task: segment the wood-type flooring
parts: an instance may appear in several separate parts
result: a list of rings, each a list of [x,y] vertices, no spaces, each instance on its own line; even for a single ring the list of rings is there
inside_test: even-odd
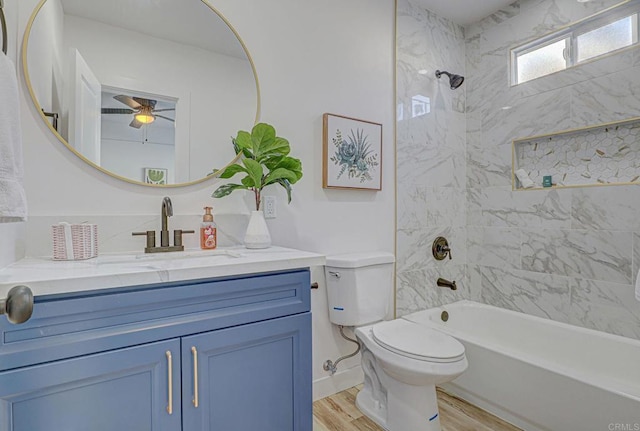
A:
[[[314,406],[314,431],[385,431],[361,413],[355,405],[355,398],[362,385],[346,390],[315,402]],[[521,431],[520,429],[470,404],[463,400],[438,389],[437,393],[442,431]]]

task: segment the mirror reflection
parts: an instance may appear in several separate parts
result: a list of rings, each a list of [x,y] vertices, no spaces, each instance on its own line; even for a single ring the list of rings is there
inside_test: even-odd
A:
[[[179,5],[170,0],[43,0],[36,9],[31,27],[27,30],[25,50],[26,62],[25,75],[36,105],[58,138],[85,160],[102,170],[130,182],[173,185],[196,182],[209,176],[213,169],[223,167],[235,157],[229,138],[239,130],[249,128],[256,122],[258,107],[258,88],[253,66],[242,43],[226,22],[204,0],[182,0]]]

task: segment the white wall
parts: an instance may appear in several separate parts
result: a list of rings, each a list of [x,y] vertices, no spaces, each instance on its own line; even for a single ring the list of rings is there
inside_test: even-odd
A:
[[[175,147],[172,145],[145,143],[130,141],[103,139],[101,141],[101,165],[113,173],[129,178],[143,181],[144,177],[144,168],[161,168],[168,169],[167,178],[169,184],[175,183],[175,171],[173,163],[175,158]]]
[[[394,2],[390,0],[327,0],[311,3],[294,0],[273,0],[268,2],[219,0],[214,4],[234,25],[254,58],[262,92],[262,120],[275,125],[279,135],[290,140],[293,155],[302,159],[305,177],[294,187],[292,204],[287,207],[284,190],[272,188],[265,193],[278,197],[278,219],[268,221],[275,244],[328,254],[367,250],[394,250],[394,22]],[[217,217],[218,222],[232,224],[249,211],[245,199],[237,195],[215,201],[209,196],[218,184],[214,180],[184,188],[158,189],[123,183],[87,166],[50,135],[38,118],[27,94],[23,94],[22,112],[24,121],[26,186],[30,207],[28,251],[47,249],[49,223],[63,219],[100,220],[100,237],[114,249],[134,246],[141,251],[143,244],[131,239],[130,230],[146,223],[158,228],[161,198],[166,195],[172,198],[176,217],[169,222],[175,227],[186,220],[193,220],[192,224],[181,228],[197,228],[202,206],[214,204],[216,214],[231,214],[227,217]],[[322,190],[322,115],[325,111],[383,123],[383,190],[379,192]],[[317,396],[352,383],[339,377],[327,379],[321,363],[350,352],[351,346],[339,339],[337,332],[327,321],[326,295],[322,271],[313,270],[313,281],[320,282],[320,289],[312,293],[314,320],[314,377]],[[20,36],[36,0],[8,0],[9,5],[20,8]],[[346,361],[345,368],[353,367],[359,362],[357,358]],[[196,236],[188,239],[187,246],[197,247]]]
[[[21,222],[19,223],[4,223],[0,224],[0,238],[2,238],[2,246],[0,249],[0,269],[24,257],[25,253],[26,223]]]
[[[169,184],[175,184],[175,129],[172,123],[159,119],[151,125],[137,129],[129,126],[131,115],[124,116],[120,115],[102,115],[101,127],[100,165],[111,172],[124,177],[143,181],[144,175],[144,168],[163,168],[168,169],[167,179]]]

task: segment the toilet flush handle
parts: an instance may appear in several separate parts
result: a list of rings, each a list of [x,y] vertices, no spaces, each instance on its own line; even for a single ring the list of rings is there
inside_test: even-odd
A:
[[[334,277],[336,278],[340,278],[341,276],[339,272],[331,271],[329,271],[329,274]]]

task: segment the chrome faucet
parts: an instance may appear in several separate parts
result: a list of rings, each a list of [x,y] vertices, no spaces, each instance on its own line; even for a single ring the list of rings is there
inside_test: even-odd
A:
[[[168,217],[173,216],[173,212],[172,203],[169,197],[164,197],[162,202],[161,213],[161,247],[168,247],[169,245]]]
[[[452,290],[457,290],[456,282],[454,281],[450,281],[443,278],[438,278],[437,283],[438,286],[442,287],[446,287],[451,289]]]
[[[132,235],[137,236],[146,236],[146,242],[145,253],[171,252],[176,251],[183,251],[184,247],[182,238],[183,234],[192,234],[196,232],[193,230],[182,230],[178,229],[174,230],[174,245],[170,247],[168,223],[168,217],[173,216],[173,209],[171,199],[168,197],[164,197],[162,202],[161,213],[160,247],[156,247],[156,231],[150,230],[143,232],[133,232]]]

